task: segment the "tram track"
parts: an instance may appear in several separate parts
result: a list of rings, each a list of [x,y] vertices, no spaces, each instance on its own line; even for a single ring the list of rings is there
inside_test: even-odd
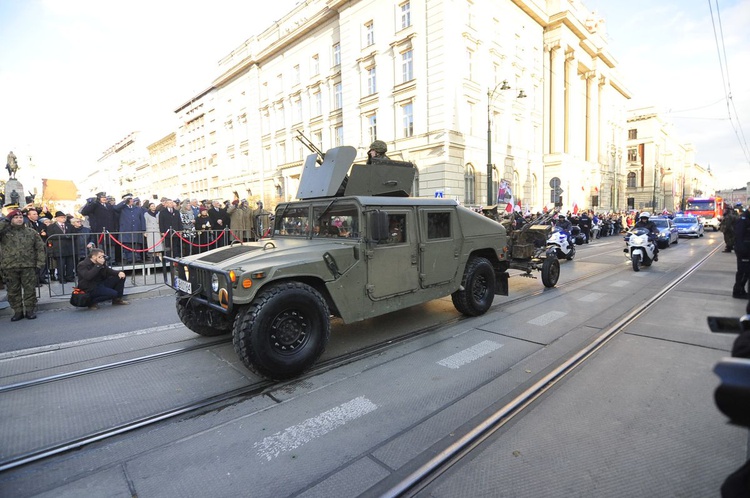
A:
[[[587,344],[564,359],[553,369],[507,403],[500,407],[489,416],[475,425],[462,436],[405,477],[377,494],[382,498],[409,497],[416,496],[453,466],[468,456],[485,441],[516,417],[523,415],[524,411],[543,395],[558,384],[616,337],[703,265],[712,256],[720,250],[722,246],[717,246],[690,267],[644,302],[628,312],[620,319],[608,327]]]
[[[34,448],[0,461],[0,472],[43,460],[154,424],[205,409],[214,409],[265,394],[269,391],[290,383],[299,381],[384,352],[443,327],[452,325],[470,318],[457,316],[449,320],[444,321],[341,355],[320,362],[304,375],[291,381],[283,383],[261,380],[239,388],[216,394],[188,403],[115,425],[106,429],[94,431],[74,437],[40,448]],[[209,348],[230,342],[229,337],[216,341],[138,357],[97,366],[53,375],[0,387],[0,401],[2,395],[16,391],[144,363]],[[609,266],[593,270],[558,285],[556,289],[565,289],[598,276],[605,276],[625,271],[625,266]],[[493,307],[492,311],[497,312],[544,293],[547,289],[542,288],[534,291],[525,293]]]

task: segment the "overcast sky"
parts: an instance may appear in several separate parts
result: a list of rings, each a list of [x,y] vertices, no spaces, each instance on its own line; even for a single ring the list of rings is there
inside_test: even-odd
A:
[[[612,54],[618,62],[618,69],[626,86],[633,95],[633,106],[657,106],[674,126],[674,131],[681,141],[692,143],[696,149],[696,162],[704,167],[710,166],[717,180],[717,189],[744,187],[750,180],[750,157],[745,153],[750,142],[750,16],[750,0],[588,0],[584,0],[586,7],[604,16]],[[727,55],[723,78],[711,16],[712,10],[722,56]],[[732,122],[729,116],[725,88],[729,85],[733,103]],[[723,47],[719,24],[720,13]]]
[[[134,130],[153,130],[165,134],[173,129],[175,108],[206,87],[217,74],[217,60],[293,8],[297,0],[277,0],[270,2],[227,0],[0,0],[0,158],[13,148],[23,166],[29,153],[45,175],[55,178],[70,178],[87,173],[103,151]],[[718,0],[729,72],[723,78],[731,87],[734,107],[740,120],[735,132],[729,117],[708,0],[584,0],[585,6],[604,15],[611,48],[627,88],[634,94],[633,105],[659,105],[683,142],[692,142],[697,148],[697,162],[712,169],[718,179],[717,188],[744,186],[750,179],[750,164],[740,144],[750,133],[750,0]]]

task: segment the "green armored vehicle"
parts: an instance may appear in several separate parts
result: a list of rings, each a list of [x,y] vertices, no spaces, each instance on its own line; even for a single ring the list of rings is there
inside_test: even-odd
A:
[[[508,295],[509,241],[503,226],[458,204],[453,200],[409,197],[416,169],[409,163],[393,161],[370,165],[352,164],[357,152],[353,147],[343,146],[307,158],[300,181],[297,201],[277,205],[271,236],[255,242],[234,245],[179,259],[169,258],[169,283],[177,292],[176,306],[180,319],[191,330],[206,337],[232,332],[234,348],[245,365],[257,374],[274,379],[292,378],[309,369],[324,351],[330,334],[330,316],[338,316],[347,324],[450,295],[459,312],[473,317],[487,312],[496,294]]]

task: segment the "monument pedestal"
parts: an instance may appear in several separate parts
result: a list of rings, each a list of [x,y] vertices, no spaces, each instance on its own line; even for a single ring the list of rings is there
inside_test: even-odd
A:
[[[5,199],[5,206],[12,206],[21,207],[25,205],[25,201],[24,188],[20,181],[16,179],[10,179],[6,182],[4,191]]]

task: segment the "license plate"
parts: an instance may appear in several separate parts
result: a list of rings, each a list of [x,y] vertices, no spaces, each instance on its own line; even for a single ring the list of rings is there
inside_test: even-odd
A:
[[[184,280],[177,277],[175,277],[175,283],[174,287],[180,291],[190,294],[192,293],[192,286],[190,282]]]

